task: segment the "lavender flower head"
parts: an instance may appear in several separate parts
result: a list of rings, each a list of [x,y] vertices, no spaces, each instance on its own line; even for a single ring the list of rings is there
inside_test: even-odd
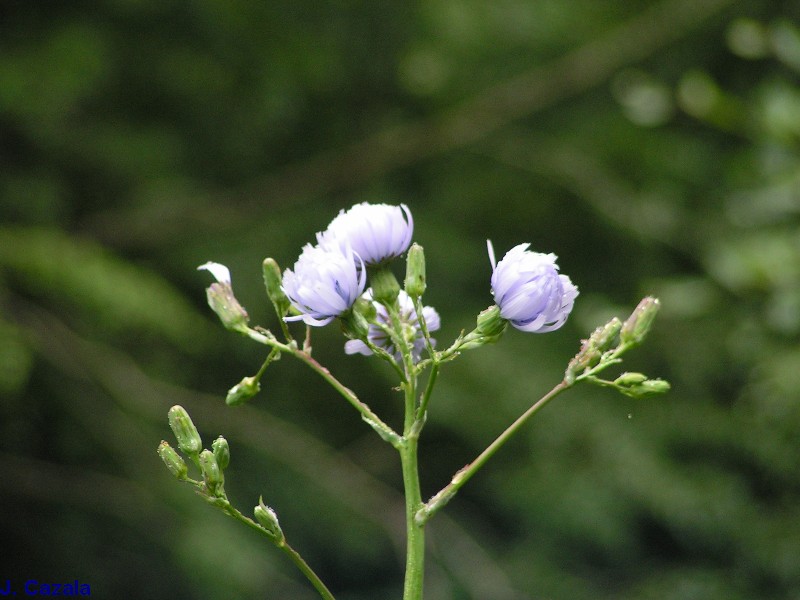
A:
[[[317,239],[320,246],[332,246],[342,248],[349,245],[365,264],[374,265],[403,254],[409,247],[413,233],[413,218],[406,204],[396,205],[362,203],[353,206],[347,211],[342,210],[333,220],[325,231],[317,234]]]
[[[500,309],[500,316],[509,321],[517,329],[527,332],[542,333],[556,330],[564,324],[572,309],[579,290],[572,283],[568,276],[559,274],[555,255],[528,251],[530,244],[520,244],[511,249],[500,262],[496,264],[492,244],[487,242],[493,273],[491,279],[492,292],[495,300]]]
[[[413,301],[405,291],[401,290],[398,295],[399,315],[402,323],[412,328],[413,336],[412,358],[415,363],[419,360],[425,345],[424,337],[419,324]],[[375,345],[384,349],[390,354],[394,356],[398,362],[402,360],[401,354],[394,346],[390,338],[376,325],[370,324],[367,338]],[[430,306],[424,306],[423,311],[423,317],[429,332],[438,330],[440,326],[440,318],[438,312]],[[350,340],[345,343],[345,353],[350,354],[358,353],[371,356],[372,352],[366,344],[360,340]],[[383,324],[391,327],[391,321],[386,309],[382,304],[373,301],[377,313],[376,320]],[[363,295],[368,300],[372,300],[371,289]],[[435,346],[436,339],[431,338],[431,344]]]
[[[303,320],[306,324],[314,326],[323,326],[349,309],[364,290],[366,282],[366,270],[357,266],[362,263],[349,246],[342,248],[313,246],[307,244],[294,266],[294,270],[286,269],[282,281],[282,288],[292,305],[303,314],[298,316],[284,317],[286,321]]]

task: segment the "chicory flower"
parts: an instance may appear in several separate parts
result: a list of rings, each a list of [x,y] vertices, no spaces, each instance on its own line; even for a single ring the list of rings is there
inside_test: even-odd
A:
[[[303,320],[306,324],[314,326],[323,326],[350,309],[358,297],[363,293],[366,282],[366,272],[360,259],[349,246],[340,247],[323,247],[307,244],[294,266],[294,270],[286,269],[283,276],[282,288],[292,305],[302,314],[297,316],[284,317],[285,321]]]
[[[571,312],[578,290],[567,276],[558,273],[559,268],[556,263],[557,255],[539,253],[528,250],[530,244],[520,244],[511,249],[500,262],[496,264],[492,244],[487,242],[493,273],[491,279],[491,287],[495,301],[500,309],[500,316],[508,321],[517,329],[527,332],[542,333],[556,330],[562,326]]]
[[[375,265],[403,254],[409,247],[413,233],[413,219],[410,211],[405,204],[397,205],[360,203],[346,211],[342,210],[333,220],[325,231],[317,234],[317,239],[320,246],[330,246],[344,248],[349,245],[355,254],[367,265]]]
[[[412,341],[412,357],[415,363],[420,359],[422,352],[425,347],[425,342],[413,301],[406,292],[401,290],[398,295],[399,317],[404,328],[410,328],[410,337]],[[370,324],[367,338],[376,346],[382,348],[400,362],[402,360],[401,353],[395,347],[391,339],[381,328],[374,324]],[[428,332],[437,331],[441,326],[439,314],[435,309],[426,305],[423,309],[423,316]],[[365,299],[372,301],[376,311],[376,320],[382,324],[391,327],[391,321],[386,308],[383,304],[372,300],[371,289],[364,294]],[[350,354],[358,353],[371,356],[372,352],[362,340],[350,340],[345,343],[345,353]],[[431,338],[431,344],[435,346],[436,340]]]

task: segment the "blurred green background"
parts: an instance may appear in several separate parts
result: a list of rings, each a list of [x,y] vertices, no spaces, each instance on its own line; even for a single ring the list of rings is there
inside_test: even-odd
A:
[[[170,439],[166,411],[177,402],[189,410],[208,442],[224,433],[233,451],[225,488],[245,513],[262,497],[278,511],[285,533],[342,600],[400,598],[403,566],[401,483],[397,457],[329,387],[289,357],[269,367],[260,396],[245,407],[225,407],[225,390],[260,367],[265,349],[223,330],[204,302],[209,276],[194,269],[210,259],[230,266],[237,295],[258,325],[277,327],[261,285],[260,263],[268,255],[286,267],[339,210],[361,201],[408,203],[428,258],[429,303],[441,313],[440,345],[446,345],[490,303],[487,237],[500,254],[519,242],[554,254],[581,291],[570,321],[556,333],[539,336],[509,331],[500,344],[469,353],[442,370],[421,449],[423,496],[432,494],[559,378],[582,338],[612,315],[626,316],[645,293],[660,296],[664,307],[645,346],[628,357],[625,368],[667,378],[674,384],[669,396],[637,402],[596,388],[575,389],[551,404],[430,523],[426,599],[552,599],[799,599],[800,587],[800,3],[774,0],[544,0],[308,1],[4,0],[0,8],[0,441],[3,558],[0,584],[29,580],[89,582],[94,597],[311,599],[316,596],[283,555],[173,481],[154,452],[160,439]],[[392,424],[401,416],[390,370],[362,356],[345,357],[336,325],[314,331],[314,355]]]

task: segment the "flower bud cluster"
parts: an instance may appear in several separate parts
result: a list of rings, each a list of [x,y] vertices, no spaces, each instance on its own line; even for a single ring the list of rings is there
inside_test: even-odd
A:
[[[188,467],[177,451],[165,441],[160,442],[157,452],[167,468],[176,478],[182,481],[188,481],[200,486],[210,499],[216,499],[225,498],[223,472],[227,467],[230,461],[230,451],[228,443],[224,437],[220,436],[212,443],[212,449],[202,449],[202,440],[199,433],[187,411],[181,405],[175,405],[168,411],[168,421],[178,444],[179,449],[191,459],[199,469],[203,478],[202,484],[188,479]]]
[[[600,362],[604,353],[616,347],[616,343],[623,323],[615,316],[608,323],[595,329],[588,339],[582,341],[581,349],[569,363],[565,373],[565,379],[569,384],[574,383],[577,376]]]

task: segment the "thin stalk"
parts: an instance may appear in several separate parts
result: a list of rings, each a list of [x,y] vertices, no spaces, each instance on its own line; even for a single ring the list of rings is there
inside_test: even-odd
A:
[[[304,363],[317,373],[358,410],[364,420],[381,430],[390,438],[398,438],[398,434],[388,425],[384,422],[365,404],[358,398],[354,392],[345,386],[331,374],[329,370],[316,361],[307,351],[298,349],[295,344],[286,345],[280,342],[271,335],[267,335],[250,328],[247,332],[248,337],[259,343],[266,345],[285,353],[290,354]]]
[[[407,550],[403,600],[422,600],[423,590],[425,550],[424,524],[417,524],[414,517],[423,506],[418,471],[418,439],[422,428],[417,416],[417,398],[418,367],[414,364],[411,347],[404,337],[397,302],[387,308],[391,324],[398,342],[406,377],[402,385],[404,393],[404,419],[403,442],[396,447],[400,454],[404,486],[407,535]]]
[[[415,518],[418,525],[424,525],[435,513],[446,505],[455,495],[462,486],[531,418],[535,414],[551,400],[559,394],[570,387],[566,382],[562,381],[536,402],[495,439],[484,451],[469,464],[454,475],[450,483],[431,498],[417,513]]]
[[[237,509],[230,504],[227,500],[223,500],[222,503],[217,504],[214,500],[212,504],[220,507],[225,513],[254,530],[268,538],[289,557],[292,561],[304,575],[324,600],[335,600],[333,595],[319,577],[296,550],[295,551],[281,535],[281,540],[276,540],[274,535],[251,519],[245,516]]]
[[[435,362],[432,367],[428,379],[425,391],[424,391],[416,412],[416,420],[420,421],[424,420],[428,405],[439,371],[439,364]]]

